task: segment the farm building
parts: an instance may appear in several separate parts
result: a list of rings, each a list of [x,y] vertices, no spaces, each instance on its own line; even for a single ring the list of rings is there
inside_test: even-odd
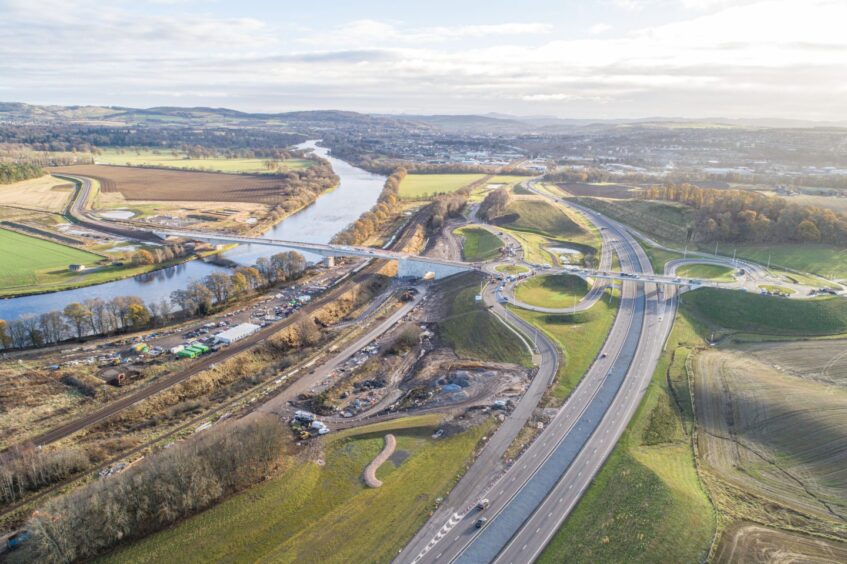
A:
[[[256,332],[260,329],[260,326],[249,323],[243,323],[220,333],[215,338],[216,342],[226,344],[230,344],[242,339]]]

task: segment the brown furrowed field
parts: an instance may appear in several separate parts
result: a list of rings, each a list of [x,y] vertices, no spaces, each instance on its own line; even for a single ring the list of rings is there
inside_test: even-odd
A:
[[[73,166],[56,168],[54,172],[77,175],[93,178],[99,181],[103,192],[119,192],[128,200],[169,201],[197,201],[242,202],[272,205],[285,203],[292,195],[285,178],[277,178],[266,175],[247,175],[156,169],[150,168],[90,165]]]
[[[729,528],[724,534],[712,561],[721,564],[743,562],[753,564],[781,562],[799,562],[818,564],[847,561],[847,544],[766,528],[756,524],[740,523]]]
[[[745,345],[740,348],[754,356],[759,361],[798,377],[843,387],[847,387],[847,341],[840,339],[836,340],[814,340],[804,341],[760,343]]]
[[[697,355],[694,363],[696,412],[699,434],[697,443],[701,465],[714,496],[725,511],[736,518],[751,518],[780,526],[803,527],[810,531],[847,538],[844,525],[847,520],[847,392],[837,387],[784,374],[743,352],[732,350],[708,350]]]

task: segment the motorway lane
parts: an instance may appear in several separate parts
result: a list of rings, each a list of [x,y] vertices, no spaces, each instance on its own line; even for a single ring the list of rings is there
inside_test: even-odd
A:
[[[537,554],[567,515],[567,511],[556,511],[560,518],[529,529],[524,525],[531,521],[533,515],[546,515],[535,511],[551,499],[565,501],[566,495],[555,496],[557,487],[566,487],[572,508],[584,489],[570,484],[560,486],[565,469],[572,469],[576,479],[583,479],[586,487],[617,440],[606,439],[602,435],[615,434],[616,429],[624,429],[643,392],[640,381],[629,376],[631,369],[645,376],[648,383],[654,365],[655,345],[646,353],[641,353],[641,332],[651,327],[643,325],[661,317],[669,331],[672,313],[659,314],[654,295],[655,288],[648,288],[649,298],[637,284],[624,282],[622,289],[622,301],[619,313],[604,349],[610,356],[595,362],[564,407],[538,439],[488,493],[491,504],[485,515],[495,516],[482,531],[473,528],[476,512],[455,512],[436,535],[414,556],[414,549],[419,548],[420,542],[410,544],[398,561],[441,561],[490,562],[504,549],[506,557],[515,545],[522,553],[527,545]],[[640,247],[614,224],[590,212],[589,217],[625,242],[618,250],[623,269],[651,271],[649,263]],[[619,416],[607,407],[616,405],[616,397],[632,408],[624,410]],[[600,429],[601,437],[594,432],[603,413],[612,413],[605,420],[609,426]],[[599,441],[583,449],[589,438]],[[514,561],[528,561],[524,553]],[[664,343],[661,335],[655,342]],[[620,386],[624,379],[628,385]]]

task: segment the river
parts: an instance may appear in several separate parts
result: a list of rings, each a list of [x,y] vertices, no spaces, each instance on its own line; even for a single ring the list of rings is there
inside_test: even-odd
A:
[[[323,194],[311,205],[285,219],[266,232],[262,237],[303,242],[327,243],[336,234],[374,205],[384,185],[385,177],[371,173],[329,156],[327,149],[316,146],[316,141],[309,141],[300,146],[314,149],[315,153],[329,160],[340,181],[339,187]],[[0,300],[0,319],[13,320],[23,315],[35,315],[55,310],[62,310],[67,304],[97,297],[107,300],[117,296],[137,296],[149,304],[169,297],[172,291],[183,288],[213,272],[227,269],[197,260],[193,261],[122,280],[71,290]],[[242,245],[223,253],[224,257],[243,265],[253,265],[258,258],[280,252],[281,248],[253,244]],[[315,260],[320,257],[306,255],[308,259]]]

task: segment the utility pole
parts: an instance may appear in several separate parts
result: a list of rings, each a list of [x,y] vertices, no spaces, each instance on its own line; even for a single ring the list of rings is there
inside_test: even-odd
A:
[[[684,259],[688,258],[687,257],[687,242],[684,248]]]
[[[718,246],[719,242],[717,240],[716,242],[714,254],[714,256],[717,256]]]

